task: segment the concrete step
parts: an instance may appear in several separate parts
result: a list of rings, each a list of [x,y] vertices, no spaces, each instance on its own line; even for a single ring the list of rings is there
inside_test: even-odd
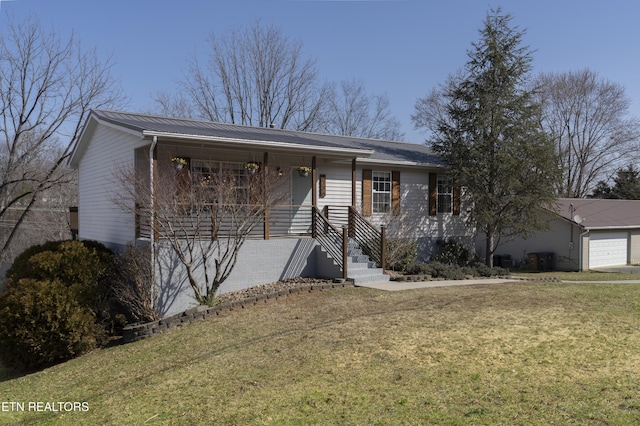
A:
[[[352,280],[355,286],[363,285],[373,283],[383,282],[387,282],[391,279],[388,275],[382,274],[377,274],[375,275],[371,275],[356,277],[353,278],[349,277],[350,280]]]
[[[389,281],[390,277],[384,274],[384,272],[381,268],[377,268],[375,262],[372,262],[369,257],[363,254],[360,249],[354,247],[349,249],[348,254],[348,263],[347,265],[348,279],[354,282],[354,285],[379,282],[384,282]],[[336,259],[333,259],[325,249],[321,247],[322,252],[337,265]]]
[[[374,275],[378,275],[383,274],[384,271],[380,268],[351,268],[353,269],[348,269],[348,276],[351,277],[361,276]]]
[[[348,254],[348,262],[353,263],[363,263],[367,264],[371,262],[369,257],[365,255],[354,255]]]
[[[368,261],[366,262],[355,262],[349,261],[347,265],[348,266],[348,270],[354,270],[369,269],[376,268],[376,266],[375,262]]]

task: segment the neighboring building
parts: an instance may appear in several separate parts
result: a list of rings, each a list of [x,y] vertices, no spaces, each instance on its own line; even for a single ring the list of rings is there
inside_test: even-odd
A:
[[[537,232],[528,239],[518,239],[501,245],[496,252],[498,261],[509,257],[514,264],[524,264],[533,269],[564,270],[573,271],[640,263],[640,200],[585,199],[561,198],[556,201],[553,209],[549,211],[550,231]]]
[[[264,217],[264,222],[245,244],[233,273],[219,291],[226,292],[297,276],[340,276],[341,262],[321,247],[316,234],[316,220],[328,220],[339,228],[347,223],[350,211],[356,212],[379,232],[381,224],[387,224],[389,237],[394,238],[398,229],[418,241],[421,255],[425,259],[434,248],[437,240],[450,238],[472,244],[473,232],[464,221],[468,209],[461,202],[459,192],[452,184],[440,159],[425,145],[263,128],[100,110],[94,110],[88,117],[80,139],[71,156],[70,165],[78,170],[78,238],[100,241],[117,250],[133,242],[154,242],[158,245],[156,271],[161,291],[161,311],[166,316],[194,303],[189,298],[179,268],[169,271],[165,265],[172,264],[168,251],[162,249],[162,238],[156,237],[151,229],[139,226],[146,220],[126,211],[113,202],[119,191],[118,170],[132,167],[149,177],[150,169],[159,170],[173,158],[181,158],[193,174],[216,169],[221,164],[235,164],[239,174],[246,172],[244,165],[254,161],[273,170],[304,166],[310,169],[308,177],[291,173],[289,202]],[[354,280],[383,279],[378,272],[356,274],[356,267],[347,277]]]

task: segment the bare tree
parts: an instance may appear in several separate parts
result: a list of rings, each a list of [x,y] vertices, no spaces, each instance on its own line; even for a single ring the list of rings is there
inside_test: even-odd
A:
[[[411,116],[415,129],[420,129],[427,135],[427,139],[426,143],[429,144],[431,139],[437,136],[441,123],[445,123],[449,126],[453,126],[454,122],[449,115],[449,108],[451,100],[448,96],[457,86],[463,82],[465,77],[461,70],[455,74],[449,75],[444,83],[439,84],[434,88],[425,96],[417,99],[414,106],[414,112]]]
[[[185,96],[183,92],[174,95],[168,92],[161,91],[154,94],[154,102],[155,106],[150,113],[171,117],[182,118],[202,118],[196,113],[192,104],[189,98]]]
[[[361,81],[352,80],[340,82],[339,91],[335,86],[331,88],[327,101],[326,109],[320,118],[318,128],[322,132],[341,135],[390,140],[401,140],[404,136],[400,129],[400,122],[391,115],[389,108],[389,98],[385,95],[367,95],[364,85]]]
[[[73,36],[62,42],[55,31],[45,31],[37,19],[31,17],[21,23],[11,19],[0,36],[0,128],[0,221],[13,215],[9,232],[2,232],[0,239],[0,256],[4,256],[32,209],[40,203],[43,195],[74,180],[74,173],[64,167],[80,132],[82,124],[91,107],[110,107],[122,100],[121,92],[109,74],[111,62],[102,63],[98,60],[96,52],[83,50]]]
[[[253,27],[240,31],[235,30],[218,37],[212,34],[209,40],[211,49],[208,59],[204,64],[194,55],[187,74],[180,84],[183,95],[173,96],[160,92],[156,97],[156,102],[162,113],[195,113],[193,118],[263,127],[271,126],[306,131],[319,113],[324,97],[324,89],[318,83],[316,63],[313,59],[304,59],[300,42],[290,40],[277,28],[270,26],[262,26],[258,21]],[[185,99],[190,104],[186,108]]]
[[[110,290],[115,300],[125,308],[134,321],[148,322],[160,319],[157,310],[157,302],[158,296],[157,287],[153,281],[153,275],[151,269],[151,251],[148,246],[129,245],[126,250],[117,256],[117,276],[112,280]]]
[[[569,197],[585,197],[592,191],[599,180],[608,180],[621,165],[638,160],[640,128],[638,120],[629,116],[630,101],[626,95],[623,86],[599,77],[598,74],[588,69],[575,72],[541,74],[537,79],[538,95],[544,110],[543,125],[555,141],[563,176],[557,191],[560,196]]]
[[[289,177],[284,170],[269,170],[253,163],[257,168],[246,168],[236,164],[219,163],[218,167],[202,168],[192,173],[188,167],[173,168],[181,165],[179,158],[175,165],[161,168],[155,180],[155,186],[163,190],[152,192],[147,178],[138,178],[133,171],[120,171],[117,178],[128,197],[114,196],[114,201],[129,211],[134,205],[136,214],[153,217],[155,230],[160,241],[167,243],[183,267],[188,281],[194,293],[195,299],[201,304],[211,305],[220,286],[229,276],[235,266],[239,252],[245,241],[262,222],[266,211],[288,198],[288,187]]]

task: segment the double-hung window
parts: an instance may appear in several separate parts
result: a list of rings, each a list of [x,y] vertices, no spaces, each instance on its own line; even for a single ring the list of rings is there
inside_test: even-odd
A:
[[[203,160],[193,160],[191,164],[191,171],[194,182],[198,182],[203,188],[208,187],[212,196],[216,196],[210,202],[221,202],[224,204],[236,202],[239,204],[246,204],[249,200],[249,176],[242,163],[224,163],[219,161]]]
[[[392,196],[391,191],[392,187],[391,178],[391,172],[372,172],[372,211],[375,213],[386,213],[390,212],[391,206],[391,198]]]
[[[437,179],[437,213],[452,213],[453,209],[453,200],[454,196],[453,191],[453,183],[451,178],[444,176],[439,175]]]

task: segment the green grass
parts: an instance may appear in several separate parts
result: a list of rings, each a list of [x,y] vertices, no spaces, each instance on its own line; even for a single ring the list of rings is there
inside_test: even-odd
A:
[[[524,283],[470,286],[387,292],[356,288],[299,295],[233,312],[133,344],[101,350],[39,373],[0,382],[0,397],[5,401],[87,401],[90,411],[69,413],[0,412],[0,424],[133,424],[310,425],[521,424],[638,424],[640,420],[640,285]]]
[[[516,271],[512,271],[512,275],[533,278],[545,278],[554,277],[564,281],[587,282],[635,280],[640,280],[640,274],[635,273],[615,272],[583,271],[585,272],[565,272],[561,271],[539,272],[523,272],[515,270]]]

